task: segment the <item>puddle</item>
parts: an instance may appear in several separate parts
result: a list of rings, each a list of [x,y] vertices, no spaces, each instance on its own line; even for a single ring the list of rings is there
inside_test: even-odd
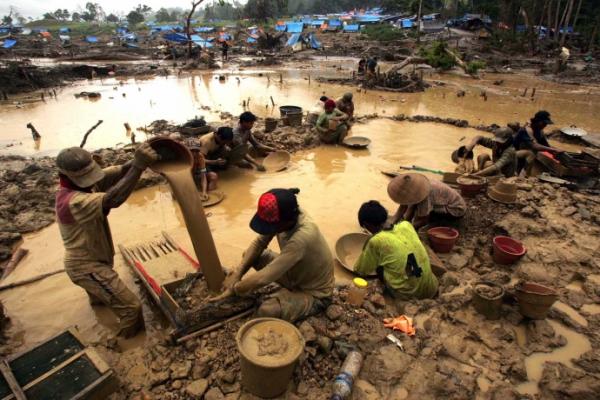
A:
[[[596,314],[600,314],[600,304],[586,304],[581,307],[581,312],[585,314],[595,315]]]
[[[548,353],[535,353],[525,359],[525,365],[529,381],[521,384],[517,386],[518,393],[534,395],[538,392],[538,383],[542,375],[545,362],[559,362],[569,367],[574,368],[573,359],[577,359],[584,353],[591,349],[590,341],[585,336],[567,328],[563,325],[553,320],[547,320],[554,329],[557,335],[563,335],[567,340],[567,345]]]
[[[63,148],[79,144],[84,133],[101,118],[104,122],[89,137],[87,148],[94,149],[130,143],[123,125],[127,121],[133,128],[142,127],[159,118],[182,123],[195,116],[204,116],[207,121],[220,121],[219,111],[226,111],[236,115],[243,111],[242,102],[251,98],[249,110],[260,116],[279,116],[278,107],[290,102],[308,111],[322,94],[337,98],[349,90],[354,93],[357,115],[376,113],[389,116],[400,114],[413,115],[417,114],[466,119],[473,124],[507,123],[514,120],[525,122],[540,108],[548,108],[558,126],[575,123],[586,130],[600,130],[600,123],[593,112],[600,99],[600,93],[571,93],[572,88],[540,81],[538,87],[539,97],[535,102],[528,101],[521,104],[510,90],[485,102],[479,97],[481,85],[492,85],[493,76],[489,75],[486,81],[478,82],[468,78],[432,75],[431,78],[448,80],[451,84],[446,86],[436,86],[422,93],[394,93],[371,91],[357,92],[357,88],[307,81],[308,71],[295,69],[259,70],[250,69],[242,71],[228,69],[226,81],[219,81],[212,73],[127,80],[107,79],[81,82],[57,90],[57,99],[47,97],[45,102],[26,103],[16,108],[14,104],[0,106],[0,119],[3,129],[0,133],[0,148],[10,143],[17,143],[12,147],[0,150],[0,154],[43,155],[54,155]],[[98,91],[103,96],[97,101],[91,102],[82,98],[77,99],[73,95],[83,91]],[[35,145],[26,126],[30,121],[42,134],[42,141]],[[522,86],[523,77],[516,75],[502,75],[508,84],[514,80],[514,88]],[[457,98],[455,94],[458,87],[473,90],[464,98]],[[454,149],[465,131],[459,129],[451,138]],[[324,67],[316,61],[311,64],[319,71]],[[138,140],[145,139],[145,134],[137,131]],[[436,141],[422,142],[425,148]],[[271,104],[271,96],[277,104],[274,108]],[[279,83],[279,74],[283,75],[283,83]],[[350,73],[344,70],[334,75]],[[536,82],[538,78],[526,77]],[[210,112],[201,107],[211,107]],[[552,88],[543,92],[542,87]],[[328,60],[333,65],[339,62]],[[426,158],[433,158],[430,152]],[[310,70],[314,77],[317,72]]]
[[[563,312],[568,315],[571,319],[580,325],[586,327],[588,326],[588,322],[578,311],[566,304],[558,301],[553,304],[553,308],[555,308]]]

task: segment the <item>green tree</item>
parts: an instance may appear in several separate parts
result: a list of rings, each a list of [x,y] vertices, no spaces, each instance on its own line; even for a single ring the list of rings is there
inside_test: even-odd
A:
[[[55,20],[57,19],[54,13],[46,12],[48,13],[43,14],[43,19],[48,20]]]
[[[128,22],[130,26],[134,26],[144,21],[145,19],[144,15],[136,10],[132,10],[126,17]]]
[[[11,14],[9,14],[2,17],[2,24],[5,25],[12,25],[12,23],[13,19]]]
[[[144,15],[142,16],[147,16],[152,10],[152,8],[146,5],[138,4],[138,5],[135,10],[138,13]]]
[[[159,22],[167,22],[171,21],[171,15],[167,9],[165,8],[161,8],[156,12],[155,17],[156,21]]]
[[[107,22],[116,23],[120,22],[119,21],[119,19],[115,14],[111,13],[106,18]]]
[[[78,22],[82,19],[80,14],[77,12],[73,12],[71,15],[71,20],[74,22]]]

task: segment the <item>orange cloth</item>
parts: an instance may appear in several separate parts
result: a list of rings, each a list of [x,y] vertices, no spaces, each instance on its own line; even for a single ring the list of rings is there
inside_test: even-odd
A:
[[[391,328],[394,330],[398,330],[403,332],[411,336],[415,335],[416,330],[413,326],[413,319],[404,315],[399,316],[394,318],[386,318],[383,320],[385,328]]]

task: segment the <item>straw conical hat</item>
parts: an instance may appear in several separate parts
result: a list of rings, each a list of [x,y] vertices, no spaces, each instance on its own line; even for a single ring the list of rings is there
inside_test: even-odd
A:
[[[427,177],[421,174],[415,173],[408,173],[406,174],[401,174],[390,181],[387,188],[388,194],[392,200],[401,205],[414,205],[424,200],[429,194],[431,189],[431,185]]]
[[[488,189],[488,196],[495,201],[507,204],[512,204],[516,202],[517,196],[517,186],[514,182],[505,180],[499,180],[496,184]]]

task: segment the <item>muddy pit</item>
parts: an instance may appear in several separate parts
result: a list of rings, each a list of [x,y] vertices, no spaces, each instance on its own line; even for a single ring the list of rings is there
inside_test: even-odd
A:
[[[497,204],[483,195],[467,200],[468,215],[453,253],[440,256],[449,270],[440,280],[440,293],[436,299],[397,303],[381,296],[380,289],[372,282],[366,302],[358,309],[346,303],[348,273],[336,265],[337,294],[325,314],[297,323],[308,345],[285,398],[324,399],[348,349],[357,346],[365,356],[365,363],[354,390],[354,398],[482,398],[597,398],[600,354],[600,317],[596,309],[600,303],[600,280],[597,274],[600,203],[595,196],[572,192],[560,187],[531,180],[521,182],[517,205]],[[254,237],[247,225],[254,212],[256,199],[263,191],[291,183],[301,188],[300,203],[320,225],[331,247],[342,234],[359,231],[355,215],[361,203],[372,198],[380,201],[392,212],[394,207],[383,189],[389,180],[379,171],[394,169],[399,165],[419,165],[435,169],[452,170],[449,153],[481,131],[445,124],[376,118],[354,126],[354,134],[369,137],[373,142],[367,150],[355,151],[339,147],[320,147],[296,152],[287,171],[263,174],[234,169],[221,175],[220,187],[227,195],[223,203],[209,210],[209,222],[221,260],[227,270],[238,263],[247,243]],[[113,399],[147,398],[166,399],[209,398],[253,398],[242,390],[235,334],[245,318],[177,347],[168,343],[164,323],[141,290],[118,254],[115,267],[128,286],[143,299],[147,332],[133,341],[116,343],[110,339],[116,323],[109,310],[89,308],[84,294],[63,273],[35,284],[0,293],[7,315],[11,318],[3,353],[20,351],[75,323],[87,340],[97,347],[119,376],[122,384]],[[481,114],[479,99],[456,100],[452,90],[442,86],[401,102],[394,96],[375,92],[359,93],[355,98],[360,113],[440,115],[469,121],[469,125],[502,123],[514,118],[522,121],[540,106],[548,107],[559,122],[576,119],[589,129],[598,129],[600,122],[587,113],[595,103],[595,92],[557,94],[561,87],[546,87],[543,98],[521,103],[515,116],[514,94],[499,92],[494,109]],[[115,243],[131,244],[154,238],[164,229],[188,250],[192,248],[183,223],[183,216],[164,181],[157,186],[140,190],[109,217]],[[14,282],[54,269],[62,264],[62,248],[55,224],[23,238],[30,253],[4,283]],[[102,126],[89,138],[90,149],[126,140],[119,109],[127,103],[135,110],[147,110],[147,99],[134,93],[155,88],[147,82],[117,87],[128,95],[111,105],[105,95],[97,104],[64,96],[79,111],[99,109],[115,113],[114,132]],[[558,288],[561,302],[570,308],[555,305],[544,322],[523,319],[511,295],[514,284],[523,278]],[[508,291],[499,321],[487,321],[469,305],[473,284],[487,280],[501,285]],[[193,100],[201,77],[156,82],[156,87],[175,95],[189,90],[193,106],[183,105],[184,112],[162,102],[153,106],[165,110],[165,119],[182,122],[207,110],[193,109],[206,101]],[[522,241],[529,251],[515,267],[494,265],[491,253],[491,240],[495,234],[507,234]],[[49,116],[41,151],[79,142],[89,123],[74,128],[77,119],[66,121],[66,134],[60,135],[60,118]],[[396,333],[405,346],[405,353],[387,340],[382,318],[403,314],[416,318],[417,334],[411,338]],[[324,91],[343,93],[344,88],[331,85],[308,86],[301,92],[288,82],[275,89],[311,106],[316,95]],[[31,161],[17,158],[11,162],[18,174],[14,183],[37,187],[23,170]],[[238,87],[231,76],[219,91],[216,80],[207,79],[205,93],[225,99],[221,91]],[[22,109],[1,109],[0,117],[15,129]],[[63,102],[61,95],[57,103],[28,105],[30,116],[41,115]],[[267,86],[265,81],[252,76],[240,84],[240,91]],[[239,112],[245,93],[227,101],[233,114]],[[157,118],[143,119],[130,110],[131,126],[142,126]],[[124,161],[132,156],[124,149],[114,152]],[[253,106],[262,117],[272,112],[263,106]],[[53,187],[50,183],[38,195],[47,197]],[[516,92],[522,80],[506,82]],[[34,154],[26,144],[13,150]],[[331,195],[333,201],[323,202],[323,192]],[[209,112],[219,120],[219,106]],[[211,105],[224,102],[213,97]],[[450,76],[449,82],[464,82]],[[46,172],[49,183],[56,180]],[[568,118],[563,106],[573,113]],[[110,82],[104,90],[114,90]],[[61,310],[60,316],[48,311]]]

